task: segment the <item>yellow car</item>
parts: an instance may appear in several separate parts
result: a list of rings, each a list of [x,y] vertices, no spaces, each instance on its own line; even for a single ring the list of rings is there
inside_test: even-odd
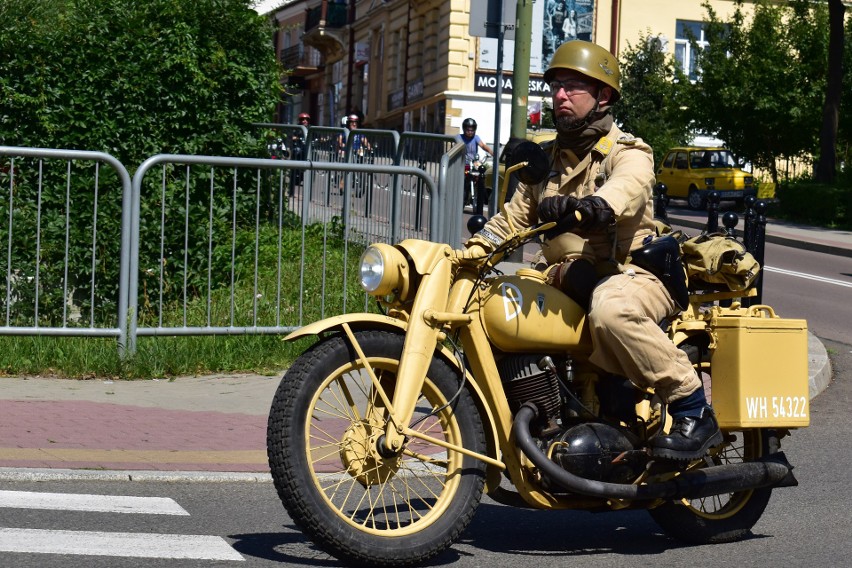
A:
[[[752,174],[741,169],[729,149],[719,147],[682,147],[669,150],[660,166],[656,171],[656,181],[667,186],[667,195],[669,199],[686,199],[690,208],[696,210],[706,209],[708,194],[712,191],[718,192],[722,200],[736,200],[739,204],[748,195],[756,196],[756,188]]]

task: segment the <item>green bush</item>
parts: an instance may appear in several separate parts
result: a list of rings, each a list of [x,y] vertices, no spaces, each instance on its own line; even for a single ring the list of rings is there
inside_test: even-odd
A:
[[[771,205],[767,215],[785,220],[830,228],[852,228],[852,186],[846,184],[826,185],[807,180],[802,180],[781,184],[776,191],[777,201]]]
[[[162,153],[257,157],[264,146],[251,123],[268,121],[280,94],[281,68],[277,65],[269,20],[259,15],[246,0],[2,0],[0,12],[0,145],[104,151],[118,159],[130,172],[151,155]],[[17,313],[11,315],[19,325],[55,325],[63,316],[70,295],[82,316],[114,325],[119,263],[121,186],[111,168],[103,167],[95,174],[91,165],[75,161],[67,181],[64,161],[2,158],[0,162],[0,181],[7,190],[0,197],[0,217],[13,221],[0,225],[0,241],[10,243],[11,258],[0,257],[0,263],[12,269]],[[162,254],[171,262],[170,269],[195,270],[206,258],[190,258],[186,269],[174,259],[183,257],[183,230],[166,233],[164,242],[142,227],[141,254]],[[238,226],[254,225],[254,183],[241,179],[235,201]],[[165,212],[167,219],[184,220],[186,208],[179,182],[170,182]],[[143,195],[142,216],[160,211],[162,193],[155,191]],[[193,205],[206,199],[207,191],[201,179],[189,196]],[[200,230],[207,225],[195,206],[189,214],[190,227]],[[232,192],[217,197],[216,212],[223,211]],[[39,293],[38,311],[23,306],[33,306]]]

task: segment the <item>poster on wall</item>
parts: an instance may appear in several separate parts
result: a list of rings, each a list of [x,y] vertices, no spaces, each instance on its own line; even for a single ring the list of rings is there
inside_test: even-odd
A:
[[[570,40],[578,39],[592,41],[594,0],[544,0],[545,11],[543,25],[543,44],[541,60],[543,68],[546,69],[555,50],[563,43]]]
[[[594,0],[539,0],[533,3],[530,73],[537,74],[543,73],[548,66],[554,51],[562,43],[572,39],[593,40],[594,17]],[[483,37],[480,41],[479,69],[497,70],[498,40]],[[513,68],[514,50],[514,41],[504,40],[503,71],[511,72]]]
[[[541,60],[543,36],[540,32],[542,19],[544,14],[544,4],[540,0],[533,3],[532,26],[530,69],[530,73],[543,73]],[[493,38],[481,37],[479,47],[479,69],[497,70],[498,40]],[[509,71],[513,70],[514,52],[514,40],[504,40],[503,55],[503,71]]]

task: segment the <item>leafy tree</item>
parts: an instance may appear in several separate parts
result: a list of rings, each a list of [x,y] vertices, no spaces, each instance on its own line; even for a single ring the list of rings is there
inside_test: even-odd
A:
[[[785,6],[762,0],[756,1],[750,25],[746,23],[742,8],[744,0],[737,0],[735,10],[730,20],[722,22],[708,3],[703,4],[709,17],[705,36],[710,45],[697,53],[702,75],[692,90],[691,110],[698,127],[723,139],[737,155],[771,172],[773,181],[778,182],[776,159],[780,157],[804,157],[813,153],[816,148],[821,121],[820,112],[826,82],[825,57],[827,46],[827,15],[825,7],[802,0],[792,0]]]
[[[667,150],[671,147],[686,144],[693,134],[688,117],[684,112],[685,88],[690,82],[671,57],[667,57],[660,41],[649,33],[641,35],[637,47],[630,44],[620,55],[622,78],[621,82],[622,98],[614,107],[614,117],[623,129],[643,139],[654,148],[655,163],[659,164]]]
[[[844,48],[844,21],[845,7],[840,0],[828,0],[830,34],[829,35],[827,85],[823,110],[823,119],[820,137],[820,152],[815,174],[816,182],[830,183],[834,181],[836,170],[836,147],[840,107],[843,70],[842,64]]]
[[[115,156],[131,171],[146,158],[157,153],[257,156],[263,145],[251,123],[268,121],[280,92],[280,69],[276,62],[268,19],[258,15],[245,0],[5,0],[0,3],[0,145],[99,150]],[[85,314],[114,313],[120,240],[121,184],[109,167],[97,174],[76,163],[67,179],[64,165],[46,160],[44,164],[18,159],[13,172],[9,161],[0,161],[0,183],[15,190],[0,194],[0,213],[15,222],[0,225],[0,240],[11,243],[11,258],[3,265],[14,266],[16,306],[34,305],[27,296],[41,295],[35,312],[23,317],[55,318],[66,308],[63,287],[75,292],[75,302]],[[179,172],[166,183],[166,192],[143,190],[141,211],[159,211],[162,202],[167,204],[165,217],[187,223],[201,234],[208,227],[206,208],[195,205],[209,203],[210,181],[195,173],[190,185]],[[191,257],[188,268],[175,261],[186,256],[180,231],[163,232],[141,226],[140,256],[157,259],[154,266],[179,278],[182,271],[201,273],[200,261]],[[253,180],[240,180],[241,194],[233,198],[236,219],[252,219]],[[213,222],[222,226],[232,215],[231,191],[216,191],[214,210],[226,212]],[[63,266],[67,241],[69,266]],[[36,237],[41,247],[36,257]],[[36,217],[36,202],[42,213]]]
[[[839,164],[842,171],[849,172],[849,164],[851,159],[850,150],[852,150],[852,112],[839,112],[838,123],[838,139],[837,144],[839,153],[838,158]],[[843,48],[843,62],[842,66],[845,73],[852,69],[852,41],[845,41]],[[852,104],[852,80],[846,79],[841,83],[841,98],[847,105]],[[852,19],[847,19],[845,26],[845,38],[852,38]]]
[[[75,148],[108,152],[130,167],[153,154],[161,152],[203,154],[250,155],[257,149],[250,123],[268,120],[278,97],[279,77],[268,20],[252,10],[248,0],[3,0],[0,8],[0,142],[7,145]]]

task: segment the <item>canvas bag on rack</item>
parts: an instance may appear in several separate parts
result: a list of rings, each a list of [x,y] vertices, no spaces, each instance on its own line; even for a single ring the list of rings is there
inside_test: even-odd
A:
[[[754,281],[760,270],[760,265],[739,241],[720,233],[702,234],[689,239],[682,243],[683,260],[686,266],[691,289],[701,282],[716,285],[724,285],[732,291],[741,291],[747,289]]]

